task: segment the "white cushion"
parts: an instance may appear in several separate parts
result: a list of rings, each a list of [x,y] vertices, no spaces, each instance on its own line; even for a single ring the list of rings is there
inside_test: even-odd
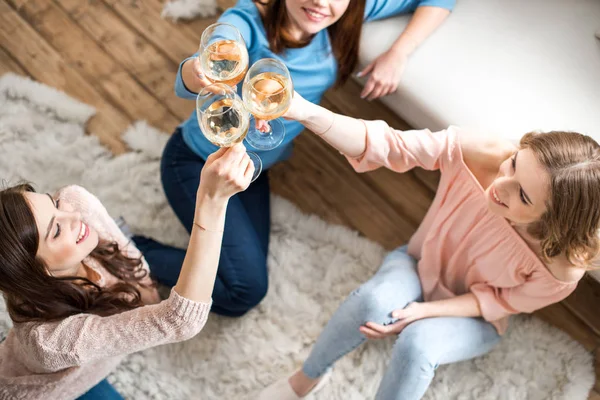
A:
[[[478,128],[486,132],[497,132],[516,142],[525,132],[535,130],[573,130],[590,135],[600,141],[600,43],[594,36],[600,16],[600,0],[458,0],[455,10],[444,23],[411,57],[397,93],[384,98],[383,102],[416,128],[442,129],[450,125]],[[372,22],[365,25],[361,41],[360,63],[363,67],[389,48],[405,27],[410,16],[401,16],[386,20]]]

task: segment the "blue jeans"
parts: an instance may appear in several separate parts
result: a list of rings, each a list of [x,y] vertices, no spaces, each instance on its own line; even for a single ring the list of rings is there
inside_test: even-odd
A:
[[[105,378],[104,380],[99,383],[87,392],[78,398],[78,400],[123,400],[123,398]]]
[[[213,295],[212,311],[222,315],[234,317],[242,315],[258,304],[266,295],[268,286],[267,259],[270,228],[270,194],[268,173],[264,170],[261,175],[247,190],[232,197],[228,203],[222,247]],[[164,149],[161,164],[161,179],[166,196],[176,215],[187,230],[191,232],[195,210],[196,195],[200,181],[200,174],[205,162],[186,145],[178,128],[172,136]],[[158,282],[171,287],[176,284],[185,256],[185,250],[161,244],[151,239],[137,236],[132,239],[148,261],[152,275]]]
[[[434,376],[434,372],[439,365],[470,359],[488,353],[498,342],[500,337],[494,327],[488,322],[480,318],[450,317],[440,317],[418,320],[408,325],[398,336],[392,351],[390,363],[377,392],[376,400],[408,400],[419,399],[424,395]],[[382,324],[389,324],[396,321],[390,316],[393,310],[404,307],[412,302],[422,301],[422,290],[416,268],[417,261],[407,254],[405,246],[392,252],[387,256],[378,272],[367,282],[351,293],[334,314],[317,340],[308,358],[303,365],[303,372],[310,378],[316,378],[322,375],[339,359],[363,343],[366,339],[359,331],[359,327],[370,321]]]

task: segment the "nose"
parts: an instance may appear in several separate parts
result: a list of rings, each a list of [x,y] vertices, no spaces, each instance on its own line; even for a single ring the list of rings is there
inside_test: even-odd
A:
[[[500,196],[504,198],[508,196],[510,192],[519,186],[518,182],[512,177],[505,176],[497,178],[494,182],[494,185]]]
[[[65,211],[63,215],[63,217],[67,222],[71,229],[79,231],[80,227],[81,220],[81,216],[80,212],[76,211]]]
[[[327,0],[313,0],[313,3],[317,6],[324,7],[326,4]]]

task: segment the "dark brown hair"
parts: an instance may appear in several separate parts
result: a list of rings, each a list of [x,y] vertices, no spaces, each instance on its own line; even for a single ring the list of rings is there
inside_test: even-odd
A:
[[[535,155],[537,160],[548,172],[550,176],[549,188],[550,196],[546,203],[547,209],[540,221],[529,226],[529,233],[541,241],[542,256],[546,261],[563,253],[572,265],[590,267],[598,257],[600,250],[598,231],[600,227],[600,145],[588,136],[573,132],[554,131],[547,133],[528,133],[520,140],[520,147],[530,149]]]
[[[363,24],[366,0],[350,0],[348,8],[338,21],[327,28],[330,37],[333,54],[338,64],[338,73],[336,87],[346,82],[358,64],[358,59],[360,39]],[[265,12],[262,18],[270,48],[273,52],[280,54],[287,48],[299,48],[304,47],[310,43],[312,37],[305,40],[294,40],[290,33],[290,20],[284,0],[255,0],[253,1],[265,7]]]
[[[43,260],[36,256],[39,243],[39,234],[34,216],[24,195],[25,192],[35,192],[30,184],[22,184],[0,191],[0,290],[4,295],[9,313],[14,322],[41,321],[59,320],[80,313],[89,313],[105,316],[114,314],[143,305],[140,293],[136,286],[147,273],[142,267],[141,259],[134,259],[126,257],[115,242],[100,241],[97,247],[92,251],[91,256],[100,262],[112,274],[122,281],[108,288],[103,288],[88,279],[80,277],[54,277],[50,275]]]

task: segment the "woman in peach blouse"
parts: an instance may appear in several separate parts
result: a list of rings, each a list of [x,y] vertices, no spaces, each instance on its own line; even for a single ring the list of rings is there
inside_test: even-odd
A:
[[[334,314],[319,337],[302,369],[264,389],[259,399],[293,400],[319,390],[334,363],[367,340],[397,336],[390,363],[375,397],[379,400],[420,399],[428,388],[438,365],[461,361],[485,354],[495,346],[506,329],[509,314],[528,313],[564,299],[571,293],[599,252],[600,205],[600,146],[591,137],[571,132],[527,133],[517,147],[505,141],[468,133],[454,126],[436,133],[426,130],[396,131],[382,121],[362,121],[335,114],[296,95],[286,117],[297,120],[345,155],[359,173],[384,166],[399,173],[415,167],[441,171],[441,179],[435,199],[421,225],[408,244],[390,253],[375,276],[352,293]]]

